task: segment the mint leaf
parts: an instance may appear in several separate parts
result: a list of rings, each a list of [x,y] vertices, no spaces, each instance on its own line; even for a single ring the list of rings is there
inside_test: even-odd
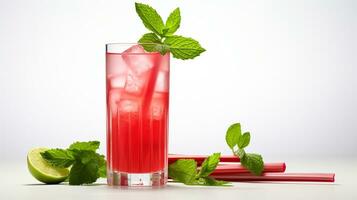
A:
[[[69,184],[72,185],[76,185],[87,184],[95,182],[98,178],[98,168],[99,170],[98,162],[94,159],[90,159],[92,160],[88,160],[85,164],[81,162],[75,162],[70,171],[69,178]]]
[[[165,27],[166,27],[163,32],[164,35],[171,35],[176,32],[176,31],[180,26],[181,18],[180,13],[180,9],[178,8],[176,8],[169,16],[166,21]]]
[[[81,151],[76,151],[75,156],[76,156],[76,160],[82,163],[82,164],[86,164],[92,161],[93,160],[100,161],[98,159],[99,154],[95,153],[94,151],[84,150],[79,150]]]
[[[229,182],[224,181],[220,180],[217,180],[211,177],[203,177],[205,178],[201,178],[200,181],[200,185],[213,186],[231,186]]]
[[[99,155],[98,153],[98,160],[99,158],[98,167],[99,165],[98,173],[98,177],[106,178],[107,174],[107,163],[105,159],[104,155]]]
[[[180,159],[175,162],[169,166],[169,176],[176,181],[183,183],[187,185],[196,185],[217,186],[221,186],[229,184],[228,182],[216,180],[209,176],[215,169],[219,163],[220,153],[215,153],[205,159],[201,166],[199,173],[197,173],[197,164],[195,160],[191,159]]]
[[[104,177],[104,173],[105,173],[104,169],[100,169],[104,167],[106,163],[103,156],[93,151],[87,150],[74,150],[75,152],[76,157],[76,161],[73,165],[70,171],[69,178],[69,184],[72,185],[76,185],[87,184],[95,182],[99,177]]]
[[[140,3],[135,3],[135,8],[137,13],[141,19],[145,27],[150,30],[159,35],[162,35],[163,33],[162,31],[165,27],[162,19],[155,9],[148,5]]]
[[[194,182],[197,171],[197,164],[195,160],[191,159],[179,159],[174,163],[170,165],[169,166],[169,176],[173,179],[177,181],[181,182],[185,184],[190,184]]]
[[[262,156],[258,154],[249,153],[245,153],[245,154],[241,159],[241,164],[254,174],[257,175],[261,175],[263,171],[264,167],[264,164]]]
[[[206,158],[202,164],[201,167],[200,171],[198,175],[200,177],[206,177],[210,175],[216,168],[220,160],[220,153],[214,153],[214,154]]]
[[[250,142],[250,134],[249,132],[245,132],[243,135],[242,134],[240,138],[239,136],[238,142],[237,144],[240,149],[242,149],[248,146]]]
[[[70,166],[74,163],[75,159],[70,151],[69,151],[62,149],[51,149],[44,152],[41,152],[41,156],[50,164],[53,166],[57,167],[66,168]]]
[[[241,136],[241,127],[240,123],[234,123],[236,124],[232,124],[228,129],[226,133],[226,142],[229,147],[233,150],[234,146],[237,145],[239,137]]]
[[[146,33],[138,41],[145,50],[149,52],[160,52],[160,54],[165,55],[169,50],[169,49],[166,45],[162,44],[160,38],[154,33]]]
[[[200,55],[201,53],[205,51],[205,49],[201,47],[201,46],[198,41],[194,40],[195,39],[179,36],[168,36],[164,41],[164,45],[165,43],[169,47],[170,51],[173,55],[173,57],[184,60],[188,59],[192,59]]]
[[[82,150],[95,151],[99,148],[100,144],[100,142],[98,141],[90,141],[88,142],[76,142],[70,145],[69,149],[72,150]]]
[[[161,42],[159,37],[154,33],[147,33],[145,34],[140,38],[138,42],[141,43],[155,43],[160,44]]]

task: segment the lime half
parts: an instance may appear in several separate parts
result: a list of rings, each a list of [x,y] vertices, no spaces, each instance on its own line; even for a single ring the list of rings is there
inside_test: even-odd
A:
[[[69,170],[66,168],[60,168],[54,167],[47,163],[42,157],[40,153],[45,151],[49,149],[45,148],[36,148],[31,150],[30,150],[27,156],[27,160],[28,168],[31,174],[38,180],[44,183],[50,184],[54,184],[59,183],[65,180],[69,174]]]

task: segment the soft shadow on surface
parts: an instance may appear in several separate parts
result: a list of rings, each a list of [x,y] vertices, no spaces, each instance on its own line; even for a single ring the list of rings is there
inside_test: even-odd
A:
[[[243,188],[239,182],[231,182],[232,185],[228,186],[200,186],[190,185],[186,185],[179,183],[172,184],[168,184],[166,188],[169,190],[235,190],[239,189],[244,190],[259,190],[264,189],[260,187],[259,184],[248,184],[250,185],[245,184]]]
[[[73,186],[75,185],[63,184],[48,184],[40,183],[37,183],[33,184],[21,184],[24,186]],[[108,185],[104,183],[92,183],[94,184],[80,185],[77,186],[84,186],[86,187],[87,186],[93,187],[91,186],[99,186]]]
[[[223,186],[198,186],[190,185],[190,186],[182,184],[183,183],[171,183],[169,182],[166,186],[160,187],[147,187],[143,186],[143,187],[138,186],[136,187],[116,186],[109,186],[109,184],[106,188],[110,190],[119,190],[131,192],[132,191],[139,191],[137,192],[144,191],[162,191],[181,190],[213,190],[218,189],[216,190],[233,189],[238,187],[235,185],[227,186],[221,187]]]
[[[80,186],[104,186],[108,184],[104,183],[94,183],[93,184],[83,185]]]
[[[321,182],[276,182],[260,181],[248,181],[246,182],[236,182],[238,183],[255,184],[270,184],[287,185],[308,185],[325,186],[331,186],[342,185],[337,183]]]
[[[122,191],[139,193],[143,192],[144,193],[149,191],[150,192],[154,192],[173,191],[193,191],[198,190],[196,191],[203,190],[221,190],[230,189],[234,189],[238,188],[234,186],[228,187],[217,187],[197,186],[187,186],[181,185],[183,186],[177,185],[172,185],[170,184],[164,187],[130,187],[110,186],[106,187],[106,189],[114,191]],[[243,188],[246,189],[251,189],[249,188]]]
[[[139,191],[145,191],[150,190],[154,191],[171,190],[189,190],[187,189],[193,190],[197,189],[198,190],[213,190],[218,189],[220,190],[225,189],[229,190],[230,189],[238,189],[236,188],[244,189],[259,189],[254,187],[253,186],[264,185],[268,185],[272,184],[277,185],[295,185],[304,186],[302,185],[311,186],[329,186],[327,187],[335,186],[339,186],[342,184],[332,183],[324,183],[302,182],[257,182],[251,181],[249,182],[234,182],[235,185],[222,187],[216,186],[187,186],[183,184],[177,183],[174,184],[170,183],[168,184],[164,187],[128,187],[114,186],[110,186],[105,183],[96,183],[85,185],[79,185],[82,187],[108,186],[105,188],[114,190]],[[49,184],[37,183],[33,183],[31,184],[23,184],[21,185],[31,187],[44,186],[42,187],[47,186],[47,187],[52,186],[74,186],[64,183],[66,184]],[[239,184],[244,184],[244,188],[240,188]],[[247,185],[252,186],[248,188],[247,187]]]
[[[46,184],[37,183],[35,184],[21,184],[24,186],[42,186],[55,185],[55,184]],[[58,185],[60,184],[56,184],[57,185]]]

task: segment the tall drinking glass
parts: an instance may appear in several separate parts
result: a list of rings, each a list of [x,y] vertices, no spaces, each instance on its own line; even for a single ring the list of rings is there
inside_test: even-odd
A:
[[[162,186],[166,184],[168,173],[167,175],[168,155],[167,149],[168,143],[168,123],[169,101],[169,66],[170,56],[168,52],[165,56],[155,52],[146,52],[142,46],[150,44],[122,44],[115,43],[106,45],[106,82],[107,116],[107,150],[108,172],[107,180],[109,185],[130,186]]]

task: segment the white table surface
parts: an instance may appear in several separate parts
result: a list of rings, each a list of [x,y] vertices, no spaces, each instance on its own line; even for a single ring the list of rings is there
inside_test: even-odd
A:
[[[148,199],[183,199],[187,200],[194,199],[216,200],[225,199],[237,199],[244,200],[257,199],[255,200],[270,199],[277,200],[282,199],[286,200],[299,199],[316,199],[320,200],[325,199],[357,200],[357,158],[334,159],[322,160],[313,159],[302,161],[292,160],[287,163],[287,172],[332,172],[336,173],[336,183],[306,183],[276,182],[234,183],[234,187],[209,187],[187,186],[175,183],[169,183],[165,188],[159,189],[127,189],[113,188],[105,185],[105,179],[100,180],[99,183],[91,186],[71,186],[63,184],[55,185],[45,185],[38,182],[28,172],[25,160],[22,162],[9,162],[1,163],[0,168],[0,173],[2,180],[0,183],[1,188],[0,195],[0,200],[33,199],[37,200],[74,199],[94,200],[103,199],[113,200]]]

